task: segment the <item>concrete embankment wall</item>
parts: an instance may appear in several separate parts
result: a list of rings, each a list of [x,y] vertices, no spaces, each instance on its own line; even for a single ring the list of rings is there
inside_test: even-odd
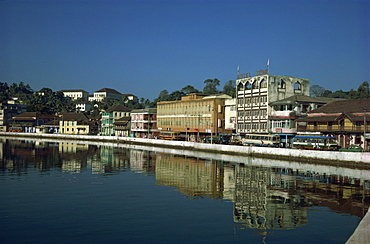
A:
[[[9,137],[44,138],[60,140],[99,141],[119,143],[141,144],[150,145],[161,147],[172,148],[196,150],[220,153],[229,154],[234,154],[258,157],[286,159],[304,161],[317,162],[322,161],[329,162],[341,162],[364,163],[370,163],[370,153],[368,152],[361,153],[355,152],[322,151],[310,150],[303,150],[283,148],[257,147],[243,146],[227,145],[200,143],[181,141],[171,141],[151,139],[126,137],[104,136],[80,135],[54,134],[22,133],[6,132],[0,132],[0,136]]]
[[[347,244],[366,244],[370,243],[370,209],[368,209],[368,211],[352,235],[348,240],[346,243]]]

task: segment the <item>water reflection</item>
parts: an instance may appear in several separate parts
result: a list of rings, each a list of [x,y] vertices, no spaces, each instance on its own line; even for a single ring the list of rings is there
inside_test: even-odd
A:
[[[186,195],[189,199],[204,198],[222,199],[234,202],[233,220],[241,228],[249,228],[261,230],[274,229],[289,229],[308,224],[308,209],[313,206],[326,207],[334,211],[362,217],[370,205],[370,171],[366,169],[361,170],[338,167],[248,158],[240,158],[240,162],[229,160],[231,161],[220,160],[220,155],[214,155],[214,159],[197,157],[189,152],[185,155],[167,153],[164,149],[144,150],[137,146],[125,146],[115,147],[108,144],[93,144],[73,142],[57,142],[28,140],[24,141],[3,139],[0,143],[1,172],[0,176],[11,174],[23,175],[32,167],[41,171],[58,170],[72,174],[78,174],[85,171],[89,171],[93,174],[118,174],[123,171],[131,171],[155,176],[156,184],[171,187]]]

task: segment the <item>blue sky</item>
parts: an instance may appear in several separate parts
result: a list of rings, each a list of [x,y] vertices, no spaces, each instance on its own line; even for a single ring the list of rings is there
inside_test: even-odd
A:
[[[267,60],[270,59],[270,74],[291,76],[311,79],[311,85],[319,85],[331,91],[356,89],[364,81],[370,81],[370,1],[194,1],[25,1],[6,1],[0,1],[0,82],[15,83],[22,81],[36,90],[47,87],[55,91],[66,89],[83,89],[91,93],[102,88],[112,88],[122,93],[128,93],[153,100],[163,90],[174,91],[190,85],[202,91],[205,79],[218,78],[221,82],[220,91],[227,80],[235,80],[237,67],[240,66],[240,73],[254,73],[258,70],[266,69]]]

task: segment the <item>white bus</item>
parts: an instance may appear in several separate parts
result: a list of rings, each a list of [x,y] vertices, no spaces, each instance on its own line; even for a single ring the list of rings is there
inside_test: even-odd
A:
[[[318,136],[304,135],[298,135],[300,136],[295,136],[293,139],[293,148],[300,149],[304,149],[323,150],[327,150],[336,151],[340,148],[337,142],[335,137]]]
[[[278,135],[258,134],[246,134],[242,140],[242,144],[248,146],[260,146],[275,147],[279,147],[280,143],[280,136]]]

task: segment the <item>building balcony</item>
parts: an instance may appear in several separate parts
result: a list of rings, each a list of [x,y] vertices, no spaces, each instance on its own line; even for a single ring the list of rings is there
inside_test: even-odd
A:
[[[362,126],[298,126],[297,130],[299,131],[316,132],[339,132],[358,133],[364,133],[364,127]],[[367,126],[366,131],[370,131],[370,127]]]
[[[291,111],[272,111],[270,116],[273,117],[291,117],[292,113],[295,113]]]
[[[250,94],[251,92],[251,90],[249,89],[247,90],[240,90],[238,91],[238,95]]]
[[[151,120],[153,119],[147,120],[148,119],[144,120],[146,119],[142,120],[131,120],[132,123],[136,122],[137,123],[155,123],[158,121],[156,120]]]
[[[271,128],[271,133],[275,133],[290,134],[295,134],[297,133],[297,129],[295,128],[281,128],[275,127],[277,128]]]
[[[141,128],[131,128],[131,131],[134,132],[149,132],[147,131],[151,132],[158,131],[157,128],[149,128],[151,129],[145,128],[147,129]]]

